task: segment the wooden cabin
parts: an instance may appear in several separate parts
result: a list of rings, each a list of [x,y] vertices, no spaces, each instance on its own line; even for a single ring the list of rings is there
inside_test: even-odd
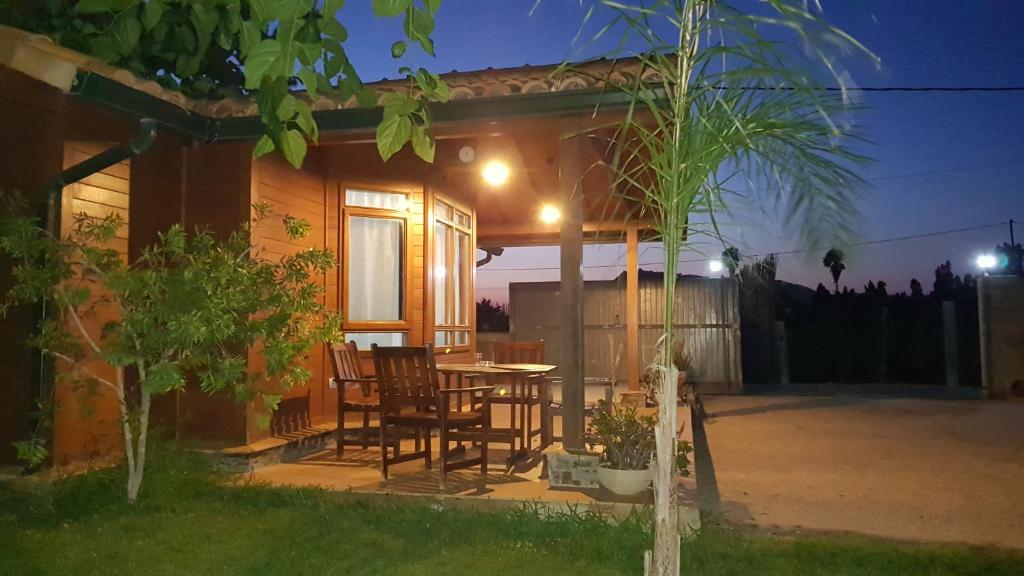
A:
[[[312,234],[297,243],[269,225],[257,230],[255,242],[269,258],[310,246],[330,248],[338,257],[338,267],[322,278],[327,306],[344,312],[346,336],[361,346],[434,343],[447,360],[471,358],[476,349],[474,290],[476,249],[544,244],[561,246],[562,350],[572,350],[558,359],[568,408],[564,425],[567,439],[582,433],[582,243],[606,241],[627,242],[628,333],[627,362],[631,386],[638,382],[637,242],[648,232],[635,207],[613,192],[607,168],[607,143],[599,131],[621,113],[623,100],[593,80],[593,73],[609,69],[610,62],[590,62],[590,75],[571,72],[552,77],[553,67],[533,67],[446,74],[454,98],[433,108],[438,143],[435,163],[424,163],[406,149],[385,164],[379,159],[373,137],[381,112],[323,100],[313,103],[322,138],[298,171],[275,154],[254,160],[251,152],[261,130],[253,101],[196,101],[25,32],[0,27],[0,186],[39,195],[60,179],[62,170],[137,136],[143,117],[157,121],[157,139],[147,150],[63,188],[63,214],[119,212],[129,223],[117,246],[129,258],[173,223],[204,227],[224,235],[251,219],[254,202],[269,202],[277,212],[307,219],[313,226]],[[183,435],[221,446],[248,445],[293,424],[331,424],[336,416],[336,391],[329,386],[330,365],[322,347],[309,351],[308,364],[314,375],[307,385],[289,391],[270,429],[258,424],[253,407],[193,390],[162,397],[155,410],[160,422]],[[53,458],[57,465],[119,452],[120,438],[115,399],[100,390],[88,415],[77,408],[80,393],[73,383],[58,378]],[[23,339],[32,325],[32,310],[22,309],[1,321],[0,344],[5,376],[0,382],[0,459],[11,460],[10,441],[25,436],[39,376]],[[480,172],[492,160],[509,168],[507,182],[488,185]],[[6,267],[0,273],[0,289],[11,279]],[[386,81],[377,87],[384,93],[396,87]],[[614,74],[630,74],[623,65]]]

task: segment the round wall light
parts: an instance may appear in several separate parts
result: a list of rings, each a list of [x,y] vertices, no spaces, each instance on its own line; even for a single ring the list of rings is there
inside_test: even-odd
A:
[[[506,164],[497,160],[493,160],[486,163],[483,169],[482,174],[485,181],[492,186],[500,186],[506,183],[510,175],[510,170]]]

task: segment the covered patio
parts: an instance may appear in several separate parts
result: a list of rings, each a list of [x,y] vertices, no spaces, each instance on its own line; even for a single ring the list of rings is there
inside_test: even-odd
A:
[[[452,101],[431,106],[437,149],[434,163],[424,163],[407,148],[385,163],[378,156],[374,135],[382,110],[321,98],[311,102],[322,136],[298,170],[276,155],[253,159],[252,146],[263,131],[252,99],[195,100],[23,31],[0,27],[5,98],[32,103],[25,115],[45,117],[54,129],[39,137],[47,146],[13,146],[9,164],[29,163],[65,169],[60,201],[66,227],[72,213],[99,216],[115,210],[128,224],[118,248],[127,259],[139,254],[161,231],[176,223],[226,234],[252,221],[251,205],[266,201],[277,214],[307,219],[313,232],[305,241],[293,243],[276,231],[257,231],[253,240],[265,258],[289,254],[310,247],[331,249],[338,257],[337,270],[321,278],[326,305],[344,314],[346,338],[359,342],[364,367],[370,369],[369,345],[436,345],[439,363],[472,362],[476,353],[474,248],[486,251],[515,246],[557,245],[560,249],[561,354],[546,361],[559,367],[561,416],[556,421],[565,448],[583,448],[585,398],[582,253],[584,242],[625,242],[627,249],[627,389],[637,389],[640,377],[637,246],[650,231],[636,203],[625,200],[609,174],[608,128],[620,115],[627,102],[596,79],[608,74],[622,81],[637,73],[635,63],[593,61],[568,72],[545,66],[444,74],[452,92]],[[189,389],[160,399],[153,407],[154,419],[180,437],[224,454],[256,454],[326,436],[336,427],[338,398],[326,352],[311,349],[306,362],[313,376],[307,385],[287,390],[267,429],[257,406]],[[55,456],[62,465],[117,448],[117,430],[108,420],[87,423],[61,412],[55,429]],[[95,400],[104,413],[113,413],[117,400],[100,393]],[[58,383],[57,398],[73,404],[76,390]],[[381,95],[406,87],[400,81],[375,84]],[[149,131],[145,146],[127,146],[142,130]],[[250,371],[260,370],[259,356],[250,353]],[[366,486],[353,475],[347,487]],[[540,480],[539,470],[526,476]]]

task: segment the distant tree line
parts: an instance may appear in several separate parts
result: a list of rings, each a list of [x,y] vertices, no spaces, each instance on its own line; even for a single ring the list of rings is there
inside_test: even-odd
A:
[[[980,370],[976,276],[969,273],[956,275],[949,260],[935,268],[930,293],[918,279],[911,279],[907,291],[891,293],[886,281],[868,282],[860,292],[847,288],[839,289],[840,276],[847,269],[841,249],[829,249],[821,261],[832,277],[832,290],[819,282],[816,290],[777,280],[777,258],[771,255],[743,266],[729,265],[729,271],[739,282],[744,378],[747,382],[778,382],[780,375],[780,335],[775,321],[783,321],[790,381],[811,383],[834,382],[860,383],[875,382],[938,384],[945,381],[942,305],[947,300],[955,304],[960,385],[979,386]],[[993,274],[1022,274],[1024,247],[1007,243],[996,247],[998,265]],[[722,254],[723,262],[739,262],[738,250],[730,247]]]
[[[507,305],[494,302],[488,298],[484,298],[476,303],[476,328],[478,332],[509,332],[510,328],[510,319]]]

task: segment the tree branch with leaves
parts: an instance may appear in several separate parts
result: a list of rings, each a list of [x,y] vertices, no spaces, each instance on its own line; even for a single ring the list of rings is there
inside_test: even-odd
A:
[[[15,286],[5,295],[2,311],[12,305],[46,300],[57,311],[44,322],[32,343],[62,364],[68,373],[94,382],[112,392],[118,404],[128,476],[127,496],[132,502],[138,498],[144,474],[151,397],[182,389],[193,379],[205,393],[228,391],[240,402],[255,402],[265,415],[275,408],[283,391],[310,378],[304,359],[310,348],[341,339],[341,318],[322,305],[323,287],[317,280],[336,265],[332,252],[311,247],[276,260],[266,259],[250,241],[255,226],[266,226],[271,215],[266,205],[256,205],[253,222],[221,240],[203,229],[187,234],[181,225],[172,226],[132,262],[109,246],[124,224],[116,213],[100,219],[79,215],[67,236],[54,237],[33,218],[9,216],[0,219],[0,250],[14,259]],[[309,223],[284,215],[279,221],[288,237],[296,241],[309,233]],[[249,350],[257,350],[266,362],[264,372],[254,371],[248,360]],[[106,304],[116,308],[115,318],[100,325],[98,312]],[[111,375],[101,374],[94,368],[98,361]],[[127,384],[133,373],[139,385]]]
[[[309,142],[317,143],[319,134],[311,105],[321,96],[345,102],[353,99],[364,108],[378,105],[376,91],[364,85],[345,48],[349,32],[339,19],[345,0],[41,0],[0,7],[0,22],[50,36],[60,44],[91,55],[192,97],[217,99],[241,96],[256,96],[265,133],[254,148],[255,157],[278,150],[294,167],[302,166]],[[419,157],[432,162],[435,145],[428,131],[430,124],[428,103],[447,101],[449,93],[442,79],[425,69],[402,66],[398,72],[409,81],[398,106],[398,95],[386,97],[381,156],[386,160],[408,142]],[[384,18],[403,18],[404,40],[395,41],[390,52],[398,60],[406,54],[408,40],[433,57],[435,50],[432,35],[441,0],[373,0],[374,15]],[[306,94],[295,93],[300,86]]]

